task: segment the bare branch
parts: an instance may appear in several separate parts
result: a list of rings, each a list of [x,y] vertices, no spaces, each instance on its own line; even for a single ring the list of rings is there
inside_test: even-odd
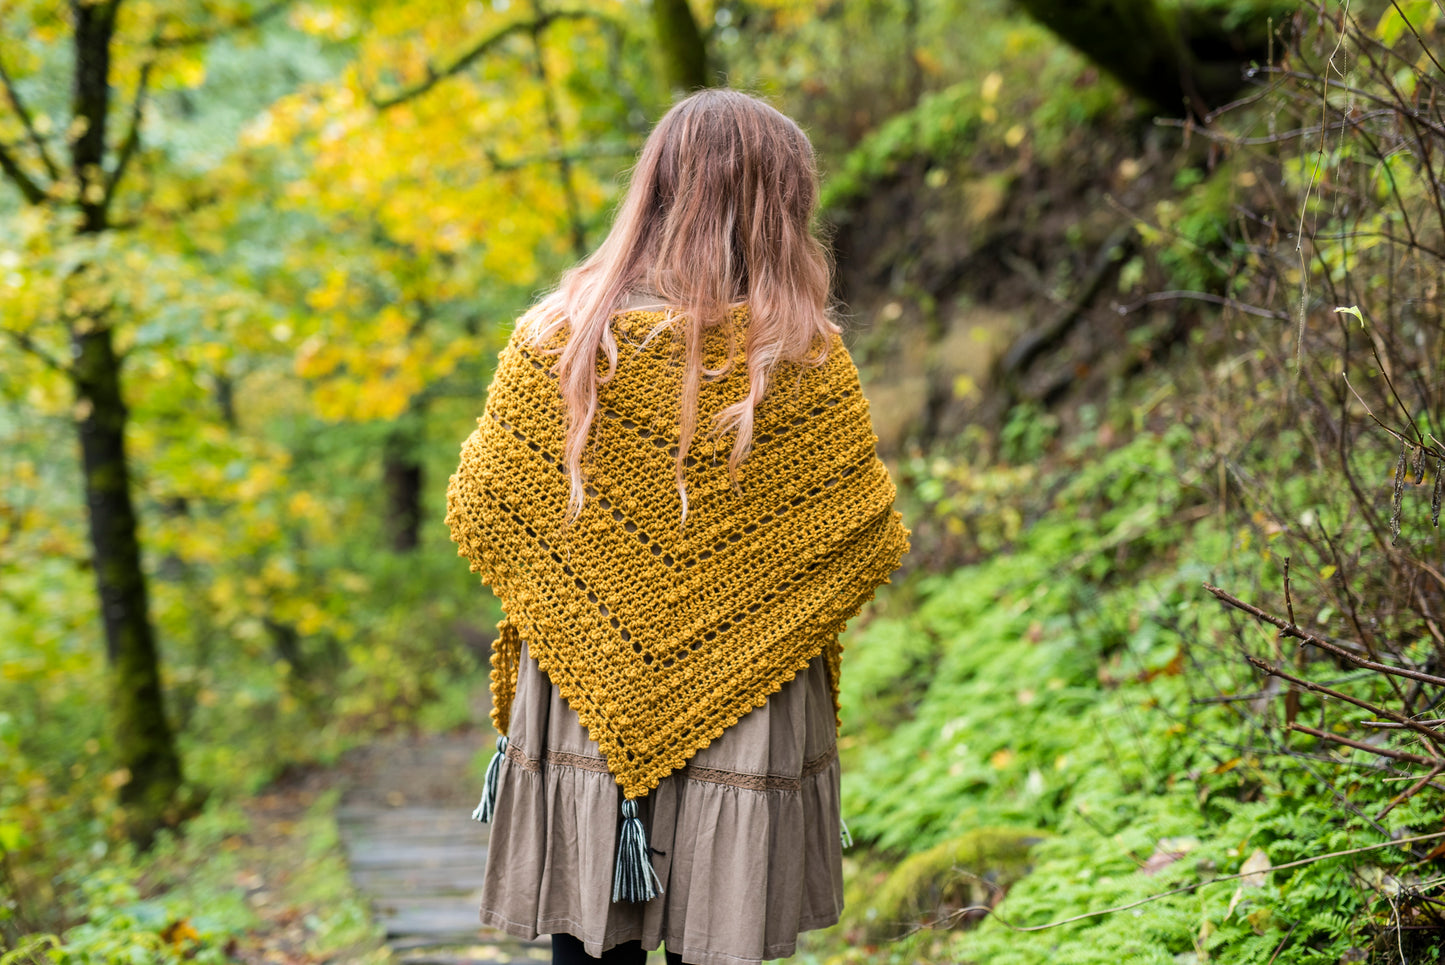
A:
[[[1291,625],[1296,625],[1292,595],[1292,591],[1290,575],[1291,557],[1286,556],[1284,563],[1284,585],[1287,609],[1288,621]]]
[[[1279,629],[1282,634],[1319,648],[1364,669],[1402,677],[1440,686],[1445,686],[1445,678],[1408,668],[1384,664],[1358,656],[1348,650],[1321,638],[1239,599],[1218,587],[1205,583],[1204,588],[1221,601]]]
[[[1405,445],[1415,445],[1413,441],[1386,424],[1376,416],[1372,409],[1350,382],[1346,373],[1341,374],[1347,387],[1364,408],[1366,413],[1377,426]]]
[[[1304,137],[1316,136],[1333,129],[1333,124],[1316,124],[1279,131],[1264,135],[1238,136],[1228,132],[1204,127],[1189,119],[1165,118],[1155,118],[1155,126],[1185,129],[1208,140],[1233,146],[1252,146],[1280,144]],[[1391,108],[1380,108],[1348,120],[1352,125],[1358,126],[1364,121],[1386,117],[1395,117],[1398,110]]]
[[[609,19],[595,11],[583,10],[547,11],[534,19],[514,21],[483,38],[449,64],[439,67],[427,62],[425,79],[385,94],[367,92],[367,98],[376,109],[385,110],[399,105],[429,91],[441,81],[461,72],[510,37],[519,34],[534,34],[544,29],[555,21],[566,19],[591,19],[606,23]]]
[[[1145,305],[1163,301],[1192,300],[1201,301],[1226,307],[1259,317],[1279,319],[1291,318],[1288,313],[1251,305],[1232,299],[1210,293],[1184,290],[1175,290],[1151,293],[1128,305],[1119,306],[1117,310],[1120,315],[1125,315],[1137,310]]]
[[[539,19],[531,33],[533,69],[542,93],[544,116],[553,144],[553,150],[559,157],[557,164],[572,233],[574,251],[579,259],[584,258],[587,252],[586,230],[574,181],[572,163],[565,148],[565,138],[552,86],[547,72],[543,53],[542,38],[545,23],[541,18],[547,16],[539,0],[532,0]]]
[[[1302,71],[1289,70],[1280,68],[1273,71],[1279,76],[1304,82],[1308,84],[1318,82],[1322,83],[1324,88],[1338,90],[1375,105],[1393,109],[1397,108],[1397,103],[1366,89],[1360,88],[1340,80],[1325,78]],[[1445,137],[1445,125],[1437,124],[1422,116],[1416,116],[1412,113],[1407,113],[1406,117],[1411,117],[1435,134]]]
[[[630,157],[636,153],[636,147],[628,144],[604,144],[593,146],[580,146],[564,151],[555,149],[526,157],[514,159],[503,159],[490,150],[485,151],[489,163],[494,171],[511,171],[538,164],[558,163],[565,160],[571,162],[601,158]]]
[[[0,332],[8,336],[24,351],[38,359],[48,367],[61,374],[68,376],[72,374],[70,368],[37,344],[28,334],[6,328],[0,328]]]
[[[1434,174],[1434,163],[1430,156],[1430,141],[1421,134],[1420,128],[1422,124],[1433,128],[1425,118],[1417,116],[1419,112],[1397,87],[1389,70],[1378,62],[1368,46],[1363,46],[1362,51],[1377,78],[1391,94],[1397,107],[1397,113],[1410,127],[1415,137],[1415,143],[1419,151],[1419,160],[1429,176],[1423,181],[1428,187],[1441,223],[1445,225],[1445,199],[1442,194],[1438,178]],[[1437,128],[1433,131],[1438,136],[1445,136],[1445,131]],[[1364,36],[1366,31],[1356,31]]]
[[[104,189],[104,205],[108,209],[127,167],[140,145],[140,131],[148,89],[150,75],[155,62],[151,57],[141,67],[131,111],[128,130],[120,146],[117,160],[114,167],[106,178]]]
[[[1291,723],[1288,728],[1317,738],[1399,761],[1430,767],[1438,770],[1445,762],[1437,758],[1427,757],[1391,748],[1354,740],[1296,723]]]
[[[1390,374],[1390,368],[1380,354],[1376,339],[1375,328],[1368,328],[1366,333],[1370,336],[1368,342],[1381,375],[1390,391],[1406,424],[1414,430],[1417,441],[1413,441],[1402,439],[1402,444],[1412,447],[1418,445],[1423,447],[1425,443],[1424,437],[1416,425],[1409,409],[1405,404],[1398,391]],[[1445,222],[1444,216],[1441,222]]]
[[[164,50],[203,45],[228,34],[258,26],[290,6],[293,0],[273,0],[273,2],[246,16],[202,30],[198,30],[169,35],[160,35],[151,42],[154,50]]]
[[[1282,679],[1315,693],[1352,704],[1377,715],[1392,720],[1432,741],[1445,740],[1445,734],[1420,724],[1416,721],[1375,705],[1369,702],[1320,685],[1289,673],[1253,655],[1246,655],[1246,660],[1262,672]]]
[[[18,116],[27,135],[51,179],[58,181],[61,177],[59,170],[46,147],[43,139],[35,128],[32,115],[20,97],[19,92],[4,65],[0,61],[0,78],[12,106]]]
[[[1431,785],[1434,778],[1445,768],[1445,764],[1440,764],[1431,769],[1428,773],[1417,780],[1408,788],[1393,797],[1387,804],[1375,817],[1376,822],[1381,820],[1392,810],[1397,806],[1412,797],[1426,786]]]
[[[0,169],[18,188],[29,204],[36,205],[44,203],[48,194],[30,178],[5,148],[0,147]]]
[[[1364,720],[1356,722],[1362,726],[1389,729],[1399,729],[1404,727],[1404,725],[1393,721],[1385,721]],[[1433,727],[1445,724],[1445,719],[1435,718],[1437,719],[1427,719],[1416,721],[1420,724]]]

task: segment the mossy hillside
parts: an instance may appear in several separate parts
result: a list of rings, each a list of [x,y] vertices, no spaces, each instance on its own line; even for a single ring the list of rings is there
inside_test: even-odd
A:
[[[868,954],[830,944],[814,949],[832,961],[1098,962],[1267,961],[1290,935],[1278,962],[1335,961],[1360,943],[1370,924],[1390,915],[1389,901],[1360,878],[1400,857],[1395,851],[1321,861],[1249,881],[1203,882],[1240,872],[1251,859],[1273,865],[1381,842],[1369,820],[1398,788],[1371,778],[1369,763],[1311,750],[1304,766],[1261,752],[1258,728],[1271,726],[1236,698],[1261,689],[1238,649],[1269,646],[1269,637],[1231,617],[1201,585],[1258,586],[1278,582],[1283,562],[1267,519],[1240,522],[1217,511],[1217,462],[1185,381],[1162,395],[1163,376],[1110,406],[1091,430],[1060,438],[1056,423],[1014,428],[1013,462],[996,463],[964,453],[905,461],[901,475],[924,550],[952,537],[989,550],[951,573],[915,573],[883,594],[870,619],[848,637],[844,678],[845,813],[861,848],[860,867],[874,870],[851,936],[915,933]],[[968,865],[940,859],[971,832],[1000,826],[1037,835],[1022,879],[985,889],[998,917],[945,915],[966,891]],[[1426,832],[1439,825],[1440,801],[1422,797],[1390,812],[1381,825],[1397,836]],[[1014,930],[1126,905],[1185,886],[1192,889],[1138,907],[1031,934]],[[1288,493],[1300,505],[1324,506],[1328,480],[1297,476]],[[1259,475],[1292,463],[1293,449],[1257,450],[1240,470]],[[1379,683],[1345,673],[1336,685],[1354,694],[1371,695]],[[949,937],[922,926],[939,920],[967,929]],[[1319,700],[1303,695],[1301,718],[1320,713]]]
[[[1045,838],[1040,832],[1003,827],[978,828],[910,856],[888,874],[879,888],[855,895],[844,916],[844,930],[873,942],[895,939],[922,925],[967,922],[1029,871],[1031,848]]]

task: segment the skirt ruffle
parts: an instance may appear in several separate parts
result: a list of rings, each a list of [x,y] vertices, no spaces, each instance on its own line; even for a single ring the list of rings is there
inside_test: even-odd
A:
[[[552,933],[572,933],[593,957],[622,942],[638,940],[650,951],[662,944],[694,965],[749,965],[794,954],[798,933],[836,924],[842,907],[839,783],[835,717],[826,665],[821,657],[638,802],[663,894],[645,904],[610,901],[622,796],[597,747],[524,647],[506,754],[501,763],[481,905],[481,922],[525,940]]]

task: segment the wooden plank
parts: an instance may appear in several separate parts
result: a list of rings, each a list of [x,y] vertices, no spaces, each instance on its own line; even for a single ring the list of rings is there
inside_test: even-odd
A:
[[[365,839],[349,842],[346,847],[348,864],[354,869],[361,868],[394,867],[401,868],[478,867],[477,852],[464,851],[446,844],[421,845],[404,840]],[[485,851],[481,855],[481,862],[485,863]]]
[[[403,909],[392,909],[378,904],[376,911],[377,920],[384,928],[388,937],[407,935],[439,935],[476,938],[481,931],[478,909],[471,905],[438,906],[434,903]]]
[[[484,849],[488,839],[486,835],[470,834],[466,828],[460,833],[455,829],[400,825],[392,826],[369,826],[358,825],[349,827],[344,833],[350,839],[355,841],[378,840],[408,840],[420,843],[427,842],[447,844],[460,851]]]
[[[483,865],[472,868],[441,867],[436,868],[392,867],[358,868],[352,870],[352,877],[361,891],[374,895],[397,894],[452,896],[463,895],[470,896],[483,886]]]
[[[549,962],[551,958],[550,938],[543,938],[532,942],[524,943],[514,939],[507,938],[464,945],[408,945],[408,939],[401,939],[392,945],[397,954],[398,965],[504,965],[508,963]]]
[[[550,939],[523,943],[480,925],[478,894],[484,881],[489,828],[470,819],[480,788],[473,763],[491,741],[479,735],[461,738],[405,738],[373,744],[351,758],[352,782],[335,816],[357,890],[371,900],[375,921],[383,928],[398,965],[512,965],[550,961]]]
[[[392,807],[378,807],[374,805],[354,805],[339,807],[336,813],[338,821],[345,824],[357,824],[365,826],[443,826],[473,829],[477,833],[485,836],[485,826],[472,820],[470,816],[474,804],[463,807],[412,806]]]
[[[532,958],[550,958],[551,945],[550,936],[542,936],[529,941],[520,940],[489,929],[484,929],[482,938],[468,941],[447,943],[423,936],[400,937],[390,945],[397,952],[405,953],[425,951],[483,955],[491,954],[500,949],[515,957]]]

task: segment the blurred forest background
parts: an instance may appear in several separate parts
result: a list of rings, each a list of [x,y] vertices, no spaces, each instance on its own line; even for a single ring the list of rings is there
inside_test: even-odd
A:
[[[719,82],[758,92],[802,122],[819,149],[841,304],[915,546],[905,570],[848,632],[843,684],[849,903],[842,926],[809,938],[804,957],[817,962],[1395,962],[1435,960],[1445,945],[1445,566],[1438,526],[1445,466],[1442,293],[1445,242],[1445,5],[1438,0],[650,0],[0,0],[0,962],[356,961],[386,956],[337,858],[327,796],[301,818],[301,846],[264,857],[291,866],[290,889],[270,907],[246,899],[250,804],[279,778],[328,765],[382,733],[474,727],[496,607],[457,558],[441,523],[444,485],[514,317],[603,234],[633,152],[676,91]],[[281,958],[264,951],[278,928],[293,936]]]

